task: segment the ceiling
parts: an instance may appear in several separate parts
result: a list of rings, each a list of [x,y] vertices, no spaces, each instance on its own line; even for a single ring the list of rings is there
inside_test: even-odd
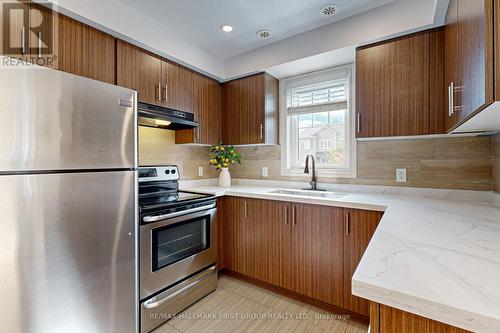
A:
[[[390,3],[396,0],[276,0],[129,0],[119,0],[142,13],[188,42],[200,46],[216,57],[226,59],[264,46],[278,41]],[[339,11],[335,16],[329,17],[320,16],[320,10],[324,5],[332,3],[338,5]],[[264,40],[256,38],[256,32],[262,29],[271,30],[273,34],[271,38]],[[221,24],[229,24],[235,28],[231,33],[223,33],[220,29]]]

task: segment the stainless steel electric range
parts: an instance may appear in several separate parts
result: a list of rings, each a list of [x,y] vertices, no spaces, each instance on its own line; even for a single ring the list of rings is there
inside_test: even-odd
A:
[[[216,289],[217,282],[216,261],[216,198],[211,195],[178,191],[179,172],[177,166],[163,166],[159,167],[143,167],[139,170],[140,257],[140,282],[141,332],[149,332],[181,311]]]

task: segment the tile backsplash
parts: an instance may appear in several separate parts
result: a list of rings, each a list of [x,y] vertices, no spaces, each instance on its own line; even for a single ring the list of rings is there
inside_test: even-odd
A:
[[[500,193],[500,134],[497,134],[497,135],[493,137],[493,160],[494,165],[493,168],[493,177],[494,191]]]
[[[218,177],[218,174],[213,167],[208,165],[208,147],[204,146],[186,145],[175,145],[175,132],[168,130],[139,126],[139,166],[154,165],[164,165],[173,164],[178,165],[182,179],[201,179]],[[202,177],[198,177],[198,167],[203,167],[204,171]]]
[[[319,183],[340,183],[439,188],[483,190],[492,191],[492,183],[500,192],[500,134],[494,137],[464,137],[429,139],[362,141],[357,143],[357,179],[333,178],[318,178]],[[139,165],[178,164],[183,179],[217,178],[218,174],[208,163],[208,146],[175,145],[175,132],[153,128],[139,127]],[[243,156],[242,165],[232,166],[230,170],[233,178],[305,181],[310,178],[306,175],[298,177],[281,176],[281,155],[280,146],[249,146],[236,148]],[[406,168],[408,181],[404,183],[396,183],[395,178],[395,168]],[[269,178],[261,177],[261,168],[268,167]],[[201,165],[204,169],[204,176],[198,177],[198,169]],[[492,158],[494,150],[496,159]]]
[[[492,137],[462,137],[456,138],[401,140],[364,141],[357,142],[357,179],[318,178],[318,182],[328,182],[358,184],[406,186],[436,188],[468,189],[477,190],[491,190],[493,169],[492,156]],[[241,166],[237,166],[232,169],[233,176],[237,178],[284,180],[309,180],[309,176],[298,177],[281,176],[280,146],[265,146],[263,147],[240,147],[239,151],[243,154],[243,162]],[[395,168],[406,168],[408,181],[404,183],[396,183],[395,178]],[[261,178],[261,169],[264,165],[269,168],[269,178]]]

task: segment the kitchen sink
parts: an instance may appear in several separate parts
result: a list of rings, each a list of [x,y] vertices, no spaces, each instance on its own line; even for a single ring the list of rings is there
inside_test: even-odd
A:
[[[330,192],[326,191],[303,190],[301,190],[279,189],[271,192],[269,193],[284,194],[288,195],[305,196],[313,197],[332,198],[339,198],[347,195],[343,193]]]

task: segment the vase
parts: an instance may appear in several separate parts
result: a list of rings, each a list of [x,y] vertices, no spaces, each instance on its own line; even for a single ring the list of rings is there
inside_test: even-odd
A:
[[[219,186],[222,187],[230,187],[231,185],[231,177],[228,168],[221,168],[219,176]]]

